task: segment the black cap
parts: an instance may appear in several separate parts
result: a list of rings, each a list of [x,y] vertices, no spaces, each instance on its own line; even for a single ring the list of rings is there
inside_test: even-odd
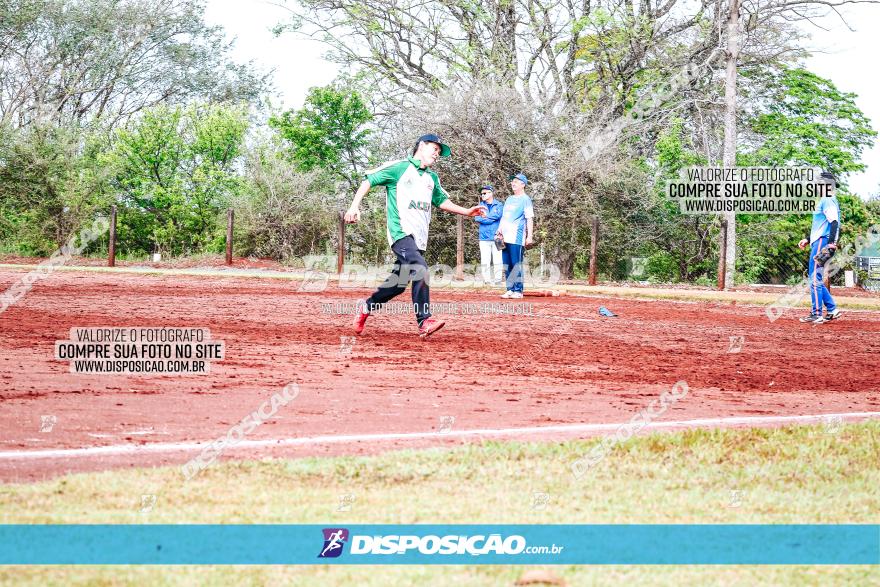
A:
[[[837,178],[832,172],[828,171],[823,171],[820,175],[820,179],[825,183],[832,183],[836,188],[837,182]]]
[[[441,152],[440,153],[441,157],[449,157],[451,154],[451,150],[449,146],[443,142],[439,136],[435,134],[425,134],[418,138],[417,143],[424,142],[432,142],[437,144],[440,146]]]

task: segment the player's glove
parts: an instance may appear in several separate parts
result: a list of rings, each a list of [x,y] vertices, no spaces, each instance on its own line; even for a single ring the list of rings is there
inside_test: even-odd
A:
[[[817,266],[822,266],[834,256],[836,249],[825,246],[815,255],[814,260]]]

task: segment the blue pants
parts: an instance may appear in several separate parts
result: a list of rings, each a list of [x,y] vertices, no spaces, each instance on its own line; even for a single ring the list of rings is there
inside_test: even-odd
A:
[[[811,313],[815,315],[822,315],[823,304],[828,312],[834,312],[836,305],[830,293],[824,284],[824,273],[825,267],[816,265],[814,257],[818,254],[819,250],[827,244],[828,240],[828,236],[823,236],[812,243],[810,251],[809,267],[809,271],[811,302]]]
[[[502,260],[505,271],[506,279],[506,287],[508,291],[518,292],[523,293],[523,270],[524,246],[505,242],[505,247],[502,251]]]

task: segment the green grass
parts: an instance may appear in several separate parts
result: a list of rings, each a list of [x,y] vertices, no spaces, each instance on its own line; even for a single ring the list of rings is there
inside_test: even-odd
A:
[[[213,466],[191,482],[184,482],[177,468],[137,469],[73,475],[37,484],[0,486],[0,523],[532,523],[876,523],[880,520],[880,422],[845,425],[835,433],[820,425],[768,429],[702,430],[644,436],[619,445],[599,464],[578,481],[570,472],[571,462],[587,454],[595,440],[560,443],[488,443],[452,449],[393,452],[377,456],[229,462]],[[125,584],[448,585],[512,585],[524,569],[515,567],[275,567],[19,567],[0,570],[0,584]],[[621,584],[863,585],[880,581],[878,567],[565,567],[553,569],[572,585]],[[139,512],[142,494],[155,494],[158,502],[150,513]],[[351,511],[337,511],[342,494],[355,495]],[[550,494],[547,507],[532,507],[535,492]],[[738,491],[739,503],[732,502],[732,491]]]

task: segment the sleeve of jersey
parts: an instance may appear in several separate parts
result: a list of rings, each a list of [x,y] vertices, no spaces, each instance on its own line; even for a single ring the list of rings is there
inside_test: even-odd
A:
[[[524,208],[524,217],[528,219],[529,218],[534,218],[534,213],[531,199],[529,198]]]
[[[826,200],[823,208],[823,212],[826,218],[829,223],[839,221],[839,216],[838,207],[831,202]]]
[[[493,207],[493,211],[490,212],[485,220],[489,223],[492,223],[500,220],[503,214],[503,204],[499,203]]]
[[[365,176],[371,187],[382,186],[386,186],[395,182],[401,176],[401,161],[390,161],[372,170],[366,171]]]
[[[449,199],[448,195],[441,185],[438,177],[435,175],[433,176],[434,182],[434,188],[432,196],[432,204],[435,206],[439,206]]]

